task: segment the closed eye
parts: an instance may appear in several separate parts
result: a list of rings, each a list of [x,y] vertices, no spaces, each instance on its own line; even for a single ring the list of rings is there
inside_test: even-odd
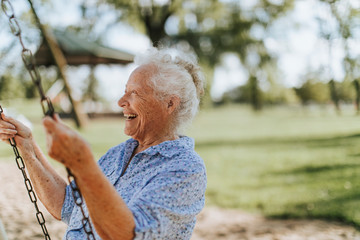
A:
[[[131,90],[130,92],[126,90],[125,89],[125,94],[129,93],[132,94],[137,94],[137,91],[135,90]]]

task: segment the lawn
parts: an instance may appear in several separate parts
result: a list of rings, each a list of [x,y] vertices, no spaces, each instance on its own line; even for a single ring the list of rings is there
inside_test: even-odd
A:
[[[341,116],[336,115],[331,107],[279,107],[267,108],[259,113],[255,113],[245,106],[232,105],[226,107],[202,110],[188,131],[188,135],[195,138],[197,151],[205,161],[208,177],[208,186],[206,196],[207,205],[215,205],[228,208],[239,208],[253,212],[260,212],[267,216],[286,218],[323,218],[331,220],[339,220],[360,226],[360,182],[358,178],[360,174],[360,117],[354,114],[352,107],[345,108]],[[124,122],[120,119],[93,120],[80,132],[90,143],[96,157],[100,157],[107,149],[128,138],[122,132]],[[11,106],[29,118],[33,124],[34,135],[42,147],[45,148],[44,135],[41,124],[41,110],[37,102],[26,102],[12,101],[2,103],[3,107]],[[4,144],[0,144],[0,160],[9,161],[13,159],[12,150]],[[73,125],[70,121],[66,121],[69,125]]]

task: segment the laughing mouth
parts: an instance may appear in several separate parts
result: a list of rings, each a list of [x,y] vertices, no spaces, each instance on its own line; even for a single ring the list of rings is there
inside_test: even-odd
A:
[[[127,120],[131,120],[137,117],[137,115],[135,114],[124,114],[124,116],[126,119]]]

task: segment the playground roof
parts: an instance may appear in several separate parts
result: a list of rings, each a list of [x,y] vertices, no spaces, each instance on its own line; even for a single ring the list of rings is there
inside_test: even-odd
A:
[[[64,55],[66,59],[68,65],[81,65],[85,64],[89,65],[106,64],[127,64],[133,61],[134,55],[125,51],[120,50],[104,46],[96,42],[91,41],[84,37],[79,36],[75,33],[69,31],[53,30],[53,35]],[[36,64],[41,65],[49,66],[55,64],[47,44],[43,41],[39,48],[35,54]]]

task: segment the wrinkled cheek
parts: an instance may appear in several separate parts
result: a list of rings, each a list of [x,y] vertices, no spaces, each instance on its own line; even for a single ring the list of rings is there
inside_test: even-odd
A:
[[[146,130],[147,121],[148,121],[151,114],[149,107],[150,106],[144,105],[146,104],[141,104],[140,106],[139,104],[137,111],[138,109],[138,122],[136,128],[136,135],[138,136],[142,136],[145,134]]]
[[[137,126],[136,133],[139,136],[143,136],[145,134],[146,128],[146,117],[143,116],[139,118],[139,121]]]
[[[124,133],[129,136],[136,137],[136,136],[140,136],[142,133],[142,129],[144,129],[144,127],[143,120],[142,120],[139,115],[135,120],[131,120],[131,121],[125,123]]]

